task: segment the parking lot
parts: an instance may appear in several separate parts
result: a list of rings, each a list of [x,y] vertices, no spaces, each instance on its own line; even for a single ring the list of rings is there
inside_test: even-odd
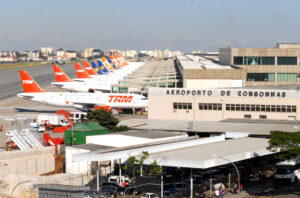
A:
[[[193,185],[193,197],[216,197],[215,189],[223,185],[225,192],[225,197],[296,197],[300,195],[300,186],[299,182],[291,184],[287,183],[276,184],[274,178],[276,158],[275,160],[273,156],[269,156],[265,157],[261,157],[250,160],[235,163],[240,173],[241,193],[236,193],[238,186],[238,176],[234,166],[230,165],[221,166],[206,170],[200,169],[192,169]],[[191,181],[191,170],[187,168],[168,167],[164,167],[163,171],[164,193],[164,197],[190,197]],[[146,193],[153,193],[160,197],[161,187],[161,176],[153,174],[150,176],[151,167],[147,166],[142,169],[146,172],[141,177],[137,171],[135,183],[132,179],[134,175],[129,171],[123,171],[121,175],[128,175],[131,179],[131,184],[126,187],[138,186],[130,193],[126,193],[126,197],[133,197],[131,193],[135,193],[136,197],[140,197]],[[104,192],[110,185],[108,181],[107,183],[108,177],[103,177],[98,180],[105,183]],[[124,188],[115,191],[114,196],[120,196],[125,189]],[[96,186],[96,179],[90,183],[92,188]],[[118,167],[115,167],[115,175],[118,175]],[[139,170],[138,166],[135,170]]]

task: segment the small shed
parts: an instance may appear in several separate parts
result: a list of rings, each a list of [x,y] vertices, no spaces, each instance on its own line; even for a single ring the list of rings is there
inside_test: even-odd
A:
[[[91,122],[89,123],[84,123],[76,124],[71,128],[65,131],[64,136],[64,141],[66,145],[86,144],[86,136],[97,135],[106,134],[108,133],[108,129],[98,124],[100,123],[96,122]],[[72,135],[73,133],[73,137],[72,139]]]
[[[67,185],[49,184],[36,184],[32,187],[38,189],[38,197],[41,198],[63,197],[74,198],[83,198],[85,193],[90,191],[90,187],[88,186],[73,186]]]

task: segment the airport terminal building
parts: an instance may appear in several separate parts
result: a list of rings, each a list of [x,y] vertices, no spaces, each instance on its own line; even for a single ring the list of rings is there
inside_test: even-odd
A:
[[[148,95],[149,99],[148,116],[149,119],[183,120],[214,121],[219,121],[229,119],[247,119],[280,120],[300,120],[300,116],[299,112],[300,106],[300,86],[294,85],[287,86],[286,86],[251,88],[236,88],[202,89],[168,88],[151,88]]]

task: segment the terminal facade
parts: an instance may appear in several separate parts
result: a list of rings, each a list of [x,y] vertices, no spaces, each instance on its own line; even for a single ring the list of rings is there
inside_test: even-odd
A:
[[[244,78],[244,85],[247,86],[268,85],[291,84],[295,83],[300,82],[300,44],[278,43],[275,48],[221,48],[219,51],[219,64],[232,65],[240,68],[245,71]]]
[[[284,89],[247,89],[243,88],[219,89],[196,89],[162,88],[151,88],[149,94],[148,119],[155,119],[180,120],[218,121],[229,119],[246,119],[291,120],[300,120],[299,107],[300,109],[300,91],[296,89],[292,89],[288,90]]]

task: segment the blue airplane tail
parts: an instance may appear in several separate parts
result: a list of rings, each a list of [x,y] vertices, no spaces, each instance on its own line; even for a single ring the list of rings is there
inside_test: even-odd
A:
[[[111,60],[112,59],[108,58],[107,59],[109,63],[110,65],[111,63],[111,66],[115,69],[121,69],[115,65]]]
[[[95,70],[97,74],[101,75],[105,74],[103,72],[99,67],[94,61],[90,62],[92,63],[92,66],[94,70]]]
[[[103,63],[99,60],[98,59],[98,64],[101,71],[103,72],[107,72],[108,74],[109,71]]]

